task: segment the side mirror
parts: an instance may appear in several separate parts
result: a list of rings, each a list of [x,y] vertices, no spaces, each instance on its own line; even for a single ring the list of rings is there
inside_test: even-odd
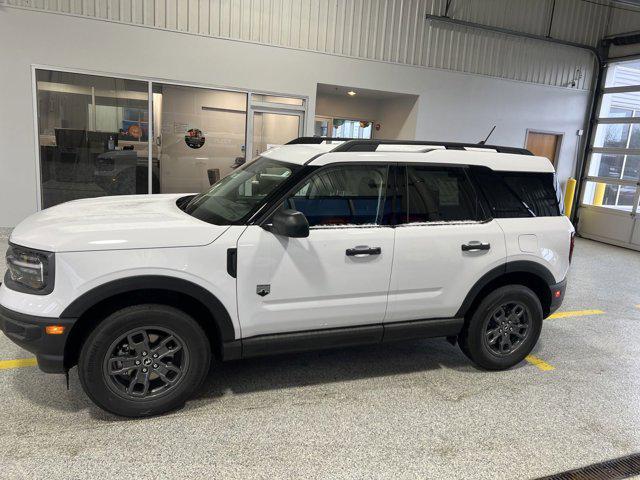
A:
[[[305,238],[309,236],[309,225],[308,221],[303,213],[292,209],[283,209],[276,212],[272,218],[272,224],[270,231],[275,234],[278,235],[295,238]]]

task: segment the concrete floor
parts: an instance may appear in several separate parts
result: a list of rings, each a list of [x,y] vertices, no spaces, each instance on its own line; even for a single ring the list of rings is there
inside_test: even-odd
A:
[[[604,309],[606,314],[547,320],[534,354],[556,368],[545,372],[526,362],[507,372],[491,373],[476,370],[458,349],[439,339],[426,341],[274,357],[216,365],[200,395],[180,411],[161,417],[142,420],[124,420],[107,415],[92,405],[82,391],[74,368],[71,373],[71,389],[66,391],[63,376],[45,375],[33,366],[0,371],[0,462],[3,478],[323,478],[482,478],[501,479],[532,478],[640,451],[640,326],[639,253],[578,239],[564,310]],[[0,335],[0,360],[30,356]]]

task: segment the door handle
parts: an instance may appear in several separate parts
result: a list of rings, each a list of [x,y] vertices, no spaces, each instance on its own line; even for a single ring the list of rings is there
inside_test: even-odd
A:
[[[485,243],[478,241],[470,241],[470,242],[466,244],[462,244],[461,247],[462,251],[485,251],[490,249],[490,243]]]
[[[360,256],[377,255],[381,255],[381,247],[357,246],[346,250],[346,256],[354,256],[358,257]]]

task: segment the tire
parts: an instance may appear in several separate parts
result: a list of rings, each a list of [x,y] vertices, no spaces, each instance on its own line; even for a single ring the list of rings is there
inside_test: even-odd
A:
[[[523,285],[508,285],[496,289],[483,299],[468,320],[459,337],[459,344],[464,354],[479,367],[489,370],[505,370],[519,363],[530,353],[537,342],[541,331],[543,316],[542,306],[538,297],[533,291]]]
[[[157,415],[181,407],[201,384],[207,375],[211,360],[211,348],[206,334],[194,319],[180,310],[169,306],[154,304],[143,304],[124,308],[109,315],[91,333],[83,344],[78,363],[79,378],[84,391],[97,406],[114,414],[127,417],[139,417]]]

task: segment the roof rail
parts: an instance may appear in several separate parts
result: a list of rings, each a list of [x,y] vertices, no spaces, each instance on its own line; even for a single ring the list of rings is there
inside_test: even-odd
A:
[[[530,151],[524,148],[467,143],[427,141],[405,140],[360,139],[341,138],[329,137],[299,137],[286,144],[320,144],[324,142],[331,143],[332,141],[341,142],[331,152],[374,152],[379,145],[407,145],[443,147],[446,149],[459,150],[471,149],[494,150],[499,153],[505,153],[527,155],[533,155]]]
[[[322,137],[314,136],[312,137],[299,137],[287,142],[287,145],[296,144],[321,144],[324,142],[330,143],[333,141],[339,142],[343,142],[352,141],[354,138],[338,137]]]

